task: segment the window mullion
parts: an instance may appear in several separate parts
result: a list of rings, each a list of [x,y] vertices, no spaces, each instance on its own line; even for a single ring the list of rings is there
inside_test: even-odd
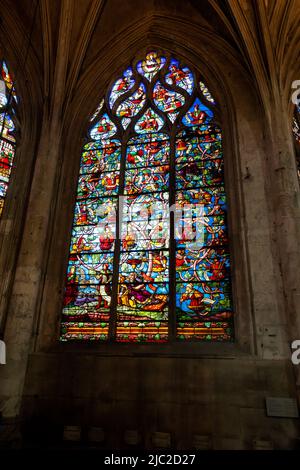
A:
[[[174,210],[170,210],[170,227],[169,262],[169,316],[168,320],[169,332],[169,341],[174,341],[176,338],[176,263],[175,252],[176,248],[175,243],[175,214]],[[169,201],[170,209],[175,209],[175,195],[176,185],[175,162],[175,134],[171,132],[170,137],[170,171],[169,194]]]
[[[125,175],[125,166],[127,146],[124,141],[126,139],[123,139],[122,144],[120,167],[119,192],[117,197],[116,218],[116,233],[113,266],[112,291],[111,300],[111,304],[109,324],[109,330],[108,339],[112,341],[116,339],[117,314],[118,296],[118,287],[119,269],[121,250],[121,241],[122,219],[122,204],[119,202],[124,195]]]

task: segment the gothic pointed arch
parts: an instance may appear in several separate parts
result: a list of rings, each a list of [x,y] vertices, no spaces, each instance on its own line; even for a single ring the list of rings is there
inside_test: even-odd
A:
[[[300,183],[300,106],[296,106],[295,108],[292,127],[294,140],[295,148],[296,160],[298,179]]]

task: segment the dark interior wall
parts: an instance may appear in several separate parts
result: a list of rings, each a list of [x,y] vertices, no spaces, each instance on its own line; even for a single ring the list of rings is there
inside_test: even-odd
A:
[[[275,448],[292,448],[296,446],[298,431],[298,420],[266,417],[265,397],[272,396],[284,397],[295,396],[292,367],[288,361],[258,361],[245,357],[202,358],[104,357],[70,353],[65,355],[49,354],[34,354],[30,356],[23,400],[22,416],[26,438],[46,442],[61,442],[64,425],[82,426],[83,440],[90,426],[101,427],[104,433],[103,447],[116,449],[127,447],[124,441],[125,431],[136,430],[141,438],[140,447],[154,448],[153,436],[155,432],[170,433],[171,445],[174,449],[188,449],[194,446],[198,436],[204,436],[212,448],[219,449],[233,448],[242,449],[252,449],[254,440],[271,441]]]

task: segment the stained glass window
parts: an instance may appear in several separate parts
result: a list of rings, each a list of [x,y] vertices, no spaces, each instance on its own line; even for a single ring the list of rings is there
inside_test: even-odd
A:
[[[92,117],[87,143],[83,146],[69,257],[61,329],[61,340],[84,340],[113,341],[125,343],[163,343],[171,341],[233,341],[233,309],[231,287],[231,269],[227,225],[227,209],[223,165],[222,132],[216,121],[216,103],[203,78],[185,64],[165,54],[150,51],[144,58],[125,70],[114,83]]]
[[[293,120],[293,124],[292,128],[294,137],[295,144],[296,158],[298,177],[300,183],[300,105],[295,107],[295,110]]]
[[[3,211],[4,204],[10,178],[15,152],[16,139],[14,134],[15,128],[14,121],[15,111],[15,107],[17,103],[17,97],[13,81],[5,61],[0,59],[0,218]]]

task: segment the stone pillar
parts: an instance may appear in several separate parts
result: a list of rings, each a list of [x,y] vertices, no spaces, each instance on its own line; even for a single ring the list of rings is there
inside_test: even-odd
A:
[[[62,0],[61,5],[59,36],[57,42],[57,50],[53,81],[49,95],[49,100],[44,105],[43,119],[41,125],[40,141],[38,146],[37,157],[20,251],[4,335],[7,352],[7,364],[0,367],[0,411],[4,420],[16,420],[19,414],[28,358],[34,347],[35,331],[38,322],[39,304],[41,292],[44,281],[45,261],[47,257],[51,221],[55,199],[56,177],[57,168],[60,163],[62,127],[63,123],[63,105],[65,98],[65,88],[71,31],[71,23],[73,4],[73,0]]]

